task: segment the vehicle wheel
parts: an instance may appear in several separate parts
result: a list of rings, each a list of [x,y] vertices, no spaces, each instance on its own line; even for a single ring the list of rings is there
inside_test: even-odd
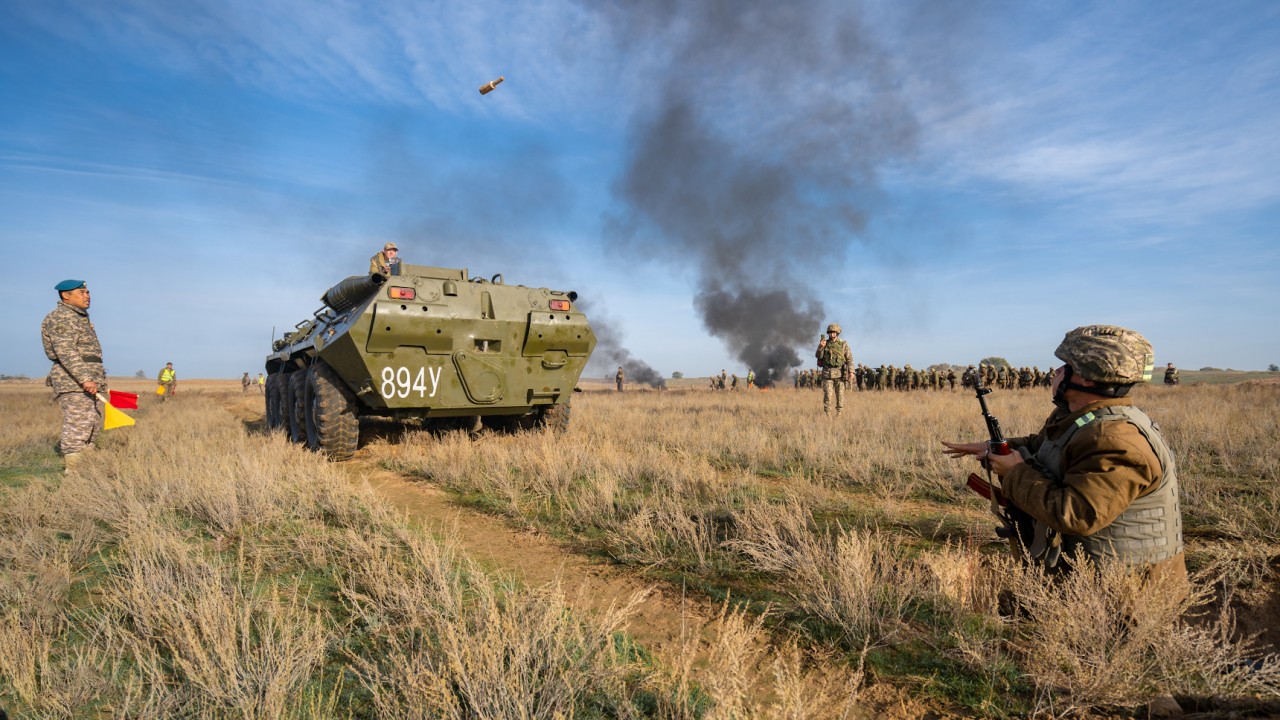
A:
[[[287,435],[290,431],[289,418],[290,412],[289,377],[283,373],[277,373],[274,391],[274,399],[276,410],[276,427],[280,429]]]
[[[322,360],[317,360],[307,373],[306,399],[307,405],[306,419],[307,443],[310,449],[323,452],[334,460],[344,460],[350,458],[358,448],[359,426],[356,399],[335,371]]]
[[[563,433],[567,431],[570,420],[571,409],[568,403],[557,403],[544,408],[541,412],[537,425],[542,428],[546,428],[555,433]]]
[[[272,373],[267,377],[266,381],[264,397],[265,397],[265,419],[267,430],[274,430],[280,426],[279,407],[279,403],[276,394],[276,389],[277,373]]]
[[[303,371],[296,371],[288,376],[288,399],[285,406],[289,421],[289,430],[290,440],[297,443],[306,443],[305,406],[305,392],[307,373]]]

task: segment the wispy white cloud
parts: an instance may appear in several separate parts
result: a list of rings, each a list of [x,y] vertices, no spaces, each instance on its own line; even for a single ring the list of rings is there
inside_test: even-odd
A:
[[[1280,20],[1273,6],[1254,4],[1232,12],[1208,10],[1154,14],[1106,5],[1067,19],[1043,16],[1045,39],[1023,46],[1002,46],[999,53],[976,57],[967,81],[974,92],[965,106],[923,105],[929,156],[936,170],[926,181],[963,185],[979,181],[1046,204],[1067,204],[1126,223],[1198,224],[1221,214],[1264,208],[1280,202],[1280,111],[1280,52],[1273,35],[1248,27],[1259,22],[1280,32]]]

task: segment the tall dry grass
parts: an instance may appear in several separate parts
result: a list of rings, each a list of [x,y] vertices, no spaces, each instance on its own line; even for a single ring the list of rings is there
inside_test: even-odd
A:
[[[60,410],[46,387],[30,383],[2,383],[0,387],[0,404],[5,409],[4,431],[0,433],[0,467],[13,469],[31,462],[33,458],[52,455],[60,434]]]
[[[1155,646],[1114,621],[1124,604],[1113,598],[1112,574],[1080,574],[1077,585],[1056,586],[1006,563],[995,546],[985,503],[964,490],[962,479],[973,467],[946,459],[939,450],[941,439],[981,439],[984,429],[974,399],[959,392],[853,394],[841,419],[823,417],[819,392],[783,390],[763,393],[589,393],[575,397],[575,424],[567,437],[544,434],[482,436],[413,434],[400,444],[375,447],[388,467],[434,481],[491,510],[577,537],[621,561],[719,593],[733,589],[781,603],[784,617],[819,646],[831,643],[854,662],[867,657],[889,677],[914,661],[944,664],[955,677],[929,680],[922,690],[971,693],[963,702],[976,711],[999,714],[1134,704],[1166,691],[1261,697],[1276,692],[1275,677],[1259,670],[1250,682],[1224,681],[1265,651],[1242,641],[1225,616],[1188,620],[1198,609],[1167,598],[1147,615],[1184,641],[1139,671],[1107,671],[1083,650],[1094,641],[1123,649],[1111,667],[1148,662]],[[1226,582],[1215,603],[1247,584],[1276,592],[1277,521],[1280,389],[1228,387],[1139,388],[1134,398],[1162,427],[1180,462],[1191,564],[1205,573],[1199,588]],[[1046,391],[999,392],[988,399],[1009,435],[1032,433],[1052,408]],[[1000,613],[999,596],[1025,594],[1039,586],[1062,603],[1086,596],[1102,603],[1086,624],[1055,613]],[[1045,671],[1070,654],[1097,673]],[[1040,637],[1062,640],[1055,650]]]
[[[814,684],[793,654],[779,660],[775,687],[748,701],[742,695],[747,669],[735,659],[754,651],[760,663],[773,660],[761,627],[734,615],[706,633],[730,649],[706,666],[666,666],[625,638],[629,605],[598,616],[580,613],[570,594],[558,587],[524,587],[510,578],[485,573],[448,538],[428,536],[396,517],[346,471],[277,437],[253,434],[218,405],[239,406],[240,399],[210,391],[141,410],[137,427],[116,432],[71,475],[32,473],[21,486],[0,490],[0,704],[14,716],[38,718],[629,717],[743,717],[735,710],[753,701],[757,717],[807,717],[824,708],[795,706]],[[26,406],[5,395],[5,410]]]

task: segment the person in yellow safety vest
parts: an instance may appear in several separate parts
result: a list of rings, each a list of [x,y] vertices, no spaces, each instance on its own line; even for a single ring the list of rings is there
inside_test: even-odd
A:
[[[265,378],[263,374],[259,373],[257,380],[257,384],[259,388],[261,394],[265,394]]]
[[[160,400],[163,401],[175,394],[176,384],[176,372],[174,371],[172,362],[170,362],[158,373],[157,383],[165,390],[160,396]]]

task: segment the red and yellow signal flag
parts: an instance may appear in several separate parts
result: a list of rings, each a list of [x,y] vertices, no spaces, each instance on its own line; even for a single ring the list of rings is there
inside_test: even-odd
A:
[[[100,393],[96,396],[104,405],[104,422],[103,429],[106,430],[136,425],[135,420],[120,410],[113,406],[109,399]]]
[[[109,403],[118,409],[138,409],[138,394],[114,390],[109,390]]]

